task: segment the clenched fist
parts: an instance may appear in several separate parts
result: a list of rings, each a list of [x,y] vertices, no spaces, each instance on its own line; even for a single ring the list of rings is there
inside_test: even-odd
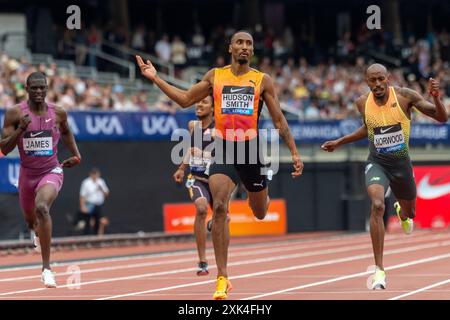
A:
[[[23,130],[23,131],[27,131],[26,130],[31,121],[29,114],[25,114],[20,120],[19,124],[19,128]]]

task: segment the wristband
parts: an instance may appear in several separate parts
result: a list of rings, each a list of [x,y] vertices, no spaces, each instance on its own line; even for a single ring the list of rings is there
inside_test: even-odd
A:
[[[438,97],[440,96],[440,92],[437,90],[432,90],[431,92],[430,90],[430,95],[434,97]]]

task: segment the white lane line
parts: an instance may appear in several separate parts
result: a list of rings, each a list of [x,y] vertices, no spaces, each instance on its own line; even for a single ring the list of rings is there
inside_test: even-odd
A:
[[[361,240],[367,237],[367,233],[359,233],[357,234],[350,234],[326,237],[318,239],[296,239],[260,244],[261,243],[253,244],[240,244],[230,245],[230,252],[235,251],[233,250],[239,251],[243,249],[268,248],[291,246],[297,243],[300,245],[312,244],[318,242],[316,245],[323,246],[321,243],[329,241],[338,241],[345,240],[345,242],[352,242],[361,238]],[[110,257],[90,259],[74,260],[65,262],[58,262],[52,263],[52,267],[67,266],[75,264],[79,265],[103,263],[116,262],[131,260],[157,258],[175,256],[189,255],[193,253],[197,253],[197,249],[189,249],[175,252],[152,253],[135,255],[131,255],[119,257]],[[5,268],[0,268],[0,273],[24,270],[41,269],[40,263],[35,265]],[[392,239],[402,238],[399,235],[393,235]],[[213,248],[208,248],[207,252],[213,252]]]
[[[357,273],[330,279],[290,288],[271,292],[260,295],[248,297],[241,300],[252,300],[285,293],[288,292],[322,285],[340,281],[354,278],[372,274],[374,271],[367,271],[365,272]],[[407,267],[414,265],[432,262],[439,260],[450,258],[450,254],[444,254],[423,259],[415,260],[405,263],[400,264],[385,268],[386,271],[391,270]],[[447,242],[448,246],[450,243]]]
[[[300,245],[312,244],[317,242],[318,244],[329,241],[340,241],[352,243],[356,240],[364,240],[368,237],[369,233],[365,232],[366,233],[348,234],[332,236],[327,236],[322,238],[308,239],[303,238],[272,242],[261,244],[230,244],[230,253],[234,250],[238,251],[248,248],[258,248],[290,246],[296,243]],[[117,257],[112,257],[98,258],[87,260],[86,259],[52,263],[52,267],[65,266],[69,266],[75,264],[79,265],[103,263],[116,262],[131,260],[158,258],[170,256],[175,256],[188,255],[193,253],[197,253],[197,249],[189,249],[175,252],[152,253]],[[5,272],[25,270],[36,269],[41,269],[41,264],[36,264],[37,265],[5,268],[1,268],[0,273]],[[436,234],[436,232],[424,231],[420,231],[414,233],[412,238],[426,238],[431,234]],[[404,238],[404,234],[388,234],[385,239],[385,243],[394,240]],[[212,248],[208,248],[206,252],[213,252]]]
[[[238,276],[229,277],[230,280],[248,278],[275,273],[291,271],[327,265],[360,260],[370,258],[374,255],[371,253],[369,254],[364,254],[342,258],[329,260],[306,264],[297,265],[289,267],[275,269],[271,269],[259,272],[246,274]],[[165,291],[182,288],[196,286],[215,282],[215,280],[211,280],[209,281],[205,281],[172,286],[125,294],[110,296],[97,299],[98,300],[107,300],[127,297],[150,293]],[[385,256],[388,255],[410,252],[444,246],[450,246],[450,241],[434,244],[429,244],[399,249],[389,250],[385,251]],[[362,275],[367,274],[365,271]],[[449,258],[450,254],[448,254]]]
[[[186,268],[184,269],[178,269],[166,271],[141,274],[125,277],[117,277],[91,281],[78,283],[79,284],[68,284],[58,287],[61,288],[72,288],[78,286],[84,286],[94,284],[138,279],[147,277],[162,276],[162,275],[175,274],[185,272],[191,272],[197,269],[195,268]],[[294,255],[282,256],[274,256],[266,258],[247,260],[231,263],[228,266],[237,266],[258,263],[262,263],[276,260],[276,261],[284,259],[292,259],[292,257],[312,255],[318,255],[317,251],[307,252]],[[388,254],[391,252],[408,252],[412,250],[418,250],[432,248],[440,245],[442,242],[435,243],[406,248],[407,249],[400,249],[388,251],[385,253]],[[45,288],[38,288],[34,289],[28,289],[24,290],[0,293],[0,296],[5,296],[30,292],[36,292],[46,290]],[[323,262],[297,266],[297,268],[311,267],[321,265],[325,265],[336,262],[338,260],[334,259]],[[360,255],[358,259],[368,258],[372,256],[372,254]],[[325,253],[333,253],[338,249],[327,249]],[[292,269],[292,267],[281,269],[275,269],[280,271],[274,271],[277,272],[281,272],[285,269],[287,271]],[[263,272],[258,274],[268,274],[273,273],[273,271]],[[351,251],[356,247],[352,245],[351,249],[346,249]],[[354,260],[353,255],[349,261]],[[198,283],[203,284],[204,282]]]
[[[325,250],[305,252],[268,258],[248,260],[247,264],[262,262],[266,262],[291,259],[328,254],[333,253],[340,253],[371,248],[371,244],[357,245],[355,244],[345,247],[341,247],[342,244],[336,244],[331,248]],[[198,257],[186,257],[188,258],[160,261],[152,261],[143,263],[119,265],[119,266],[104,267],[89,269],[81,269],[81,276],[88,273],[121,270],[136,268],[150,267],[162,265],[177,264],[196,261]],[[323,243],[306,246],[303,245],[284,248],[258,250],[254,251],[238,252],[229,255],[232,257],[244,256],[262,254],[266,255],[270,253],[280,253],[304,248],[305,249],[317,249],[318,247],[329,246]],[[0,282],[12,282],[40,278],[40,275],[32,275],[30,276],[26,276],[0,279]],[[414,238],[414,241],[409,240],[409,241],[402,237],[402,240],[392,241],[388,244],[391,246],[405,244],[406,242],[409,244],[422,241],[422,239],[418,237]],[[448,239],[449,235],[444,234],[433,236],[430,240]],[[57,276],[72,275],[72,272],[64,272],[62,273],[57,273]],[[227,264],[230,266],[236,265],[236,262]],[[211,255],[207,258],[212,260],[215,257]],[[238,263],[238,265],[247,263],[243,261]],[[210,268],[216,268],[212,264]],[[195,268],[191,268],[188,270],[196,270]],[[186,269],[181,269],[184,273]],[[159,272],[158,276],[162,276]],[[336,246],[340,248],[333,248]]]
[[[450,279],[448,279],[443,281],[424,287],[410,292],[388,299],[389,300],[398,300],[403,298],[409,296],[422,292],[426,291],[430,289],[444,285],[450,283]]]
[[[241,245],[230,246],[230,252],[239,251],[243,249],[268,248],[281,247],[286,245],[292,247],[295,242],[299,242],[298,245],[307,248],[317,248],[334,245],[335,246],[340,246],[349,243],[355,243],[355,240],[362,243],[366,242],[366,238],[368,237],[368,233],[363,233],[365,234],[351,235],[334,236],[332,237],[323,239],[318,243],[312,239],[305,241],[287,241],[273,244],[271,243],[239,246]],[[197,249],[191,249],[180,252],[171,252],[130,256],[107,258],[103,258],[88,260],[71,261],[58,263],[52,263],[52,267],[61,267],[75,265],[79,265],[95,264],[125,261],[147,259],[188,255],[197,253]],[[40,269],[41,265],[33,265],[31,266],[15,267],[0,269],[0,272],[10,272],[26,270]],[[404,235],[392,235],[386,239],[385,245],[389,245],[389,242],[399,239],[404,239]],[[429,238],[429,233],[422,232],[421,234],[412,238],[414,239]],[[436,237],[445,236],[445,234],[439,234],[432,236],[431,240],[435,239]],[[326,241],[340,241],[345,240],[343,244],[338,242],[330,244]],[[213,248],[207,249],[207,253],[213,253]],[[235,256],[240,256],[240,253],[235,253]],[[29,279],[27,276],[23,279]],[[2,280],[6,282],[11,280]]]

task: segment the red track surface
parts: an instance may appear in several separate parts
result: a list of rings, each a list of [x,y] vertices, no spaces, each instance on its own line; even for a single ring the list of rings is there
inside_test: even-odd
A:
[[[282,237],[267,237],[243,239],[232,239],[229,254],[229,275],[234,287],[228,299],[265,299],[269,300],[282,299],[351,299],[450,299],[450,234],[446,231],[417,231],[409,236],[398,233],[387,235],[385,245],[385,263],[388,290],[378,291],[368,290],[366,282],[372,273],[368,268],[374,264],[369,234],[345,234],[317,233],[293,235]],[[210,264],[210,276],[200,277],[195,276],[197,257],[194,243],[176,243],[120,248],[79,250],[53,253],[52,260],[61,262],[53,266],[59,287],[55,289],[45,289],[40,282],[40,265],[24,266],[24,264],[38,264],[41,258],[36,254],[0,257],[0,300],[18,299],[133,299],[210,300],[215,287],[215,267],[211,242],[208,242],[208,256]],[[75,267],[81,269],[79,290],[72,285],[77,276],[69,271]]]

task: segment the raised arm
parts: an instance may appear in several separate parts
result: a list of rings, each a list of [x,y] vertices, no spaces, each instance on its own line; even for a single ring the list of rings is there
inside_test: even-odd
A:
[[[214,69],[212,69],[206,73],[202,80],[187,90],[182,90],[171,85],[159,77],[156,70],[149,59],[145,64],[140,56],[136,56],[137,63],[141,71],[142,75],[151,81],[161,89],[170,99],[174,101],[183,108],[189,107],[208,96],[213,85]]]
[[[6,110],[4,119],[4,123],[2,133],[2,137],[0,141],[0,147],[2,154],[6,155],[12,151],[17,145],[18,140],[21,133],[24,132],[31,121],[29,115],[21,116],[19,107],[14,107]]]
[[[347,135],[335,140],[325,142],[321,147],[324,151],[333,152],[337,148],[345,144],[355,142],[368,137],[368,133],[367,128],[364,122],[363,125],[351,134]],[[368,96],[361,96],[355,103],[356,107],[364,119],[364,104]]]
[[[298,151],[294,140],[287,122],[281,110],[279,102],[277,97],[275,93],[275,89],[271,78],[266,74],[263,79],[263,98],[267,106],[269,112],[272,118],[273,123],[276,129],[278,129],[281,137],[288,147],[290,151],[292,156],[293,164],[295,170],[292,174],[293,178],[300,176],[302,173],[304,165],[300,158],[300,155]]]
[[[400,88],[400,94],[406,98],[407,98],[409,103],[408,106],[410,108],[414,107],[424,114],[442,123],[448,122],[448,114],[445,107],[440,98],[440,93],[439,82],[431,77],[428,84],[428,89],[433,98],[434,104],[428,101],[416,91],[406,88]]]
[[[75,166],[81,162],[81,156],[78,149],[75,139],[72,133],[68,124],[67,117],[67,113],[62,107],[57,107],[55,110],[57,115],[59,119],[60,126],[59,130],[60,130],[62,140],[64,144],[69,150],[72,155],[72,157],[62,162],[62,167],[66,167],[69,168]]]

